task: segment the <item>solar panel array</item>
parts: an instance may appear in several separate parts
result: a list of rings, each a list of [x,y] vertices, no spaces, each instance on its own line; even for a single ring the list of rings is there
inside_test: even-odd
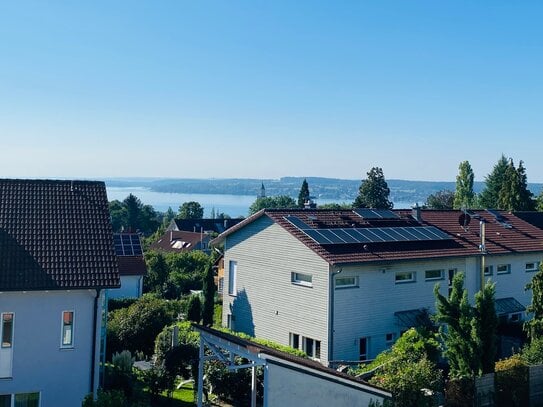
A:
[[[365,219],[398,219],[399,217],[397,214],[390,210],[384,209],[357,208],[353,210],[356,214]]]
[[[138,234],[114,234],[114,242],[116,254],[118,256],[133,256],[142,255],[142,249],[140,240]]]
[[[446,240],[453,239],[448,234],[433,226],[390,227],[352,228],[345,228],[313,229],[298,218],[294,216],[288,216],[284,218],[316,242],[322,245],[337,244],[376,243],[395,242],[434,241]]]

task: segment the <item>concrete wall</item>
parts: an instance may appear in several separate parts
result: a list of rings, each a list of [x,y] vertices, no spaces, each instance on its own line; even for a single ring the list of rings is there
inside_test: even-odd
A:
[[[94,299],[96,292],[92,290],[76,290],[72,291],[26,292],[0,292],[0,312],[14,312],[13,361],[12,379],[0,379],[0,394],[41,392],[41,407],[71,407],[80,405],[84,396],[90,392],[92,347],[97,343],[92,340]],[[62,311],[71,311],[75,311],[74,320],[74,347],[69,349],[61,349]]]
[[[108,289],[108,298],[139,298],[142,294],[142,290],[143,276],[131,275],[126,276],[121,276],[121,287],[117,289]]]
[[[268,363],[267,393],[268,407],[284,407],[293,406],[297,407],[360,406],[368,406],[371,400],[382,402],[384,397],[377,395],[340,381],[326,380],[324,377],[305,373],[274,364]]]
[[[223,326],[227,325],[228,314],[234,315],[233,329],[261,338],[272,340],[281,344],[289,345],[289,331],[321,342],[321,361],[326,364],[328,356],[328,324],[329,268],[328,263],[279,226],[265,216],[226,238],[225,250],[225,268],[223,302]],[[228,294],[230,261],[237,261],[237,295],[233,296]],[[291,272],[300,272],[312,275],[312,287],[293,284],[291,280]]]

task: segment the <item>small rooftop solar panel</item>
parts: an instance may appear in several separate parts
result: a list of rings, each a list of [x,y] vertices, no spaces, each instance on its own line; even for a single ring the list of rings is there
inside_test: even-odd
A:
[[[305,231],[307,229],[311,229],[311,227],[309,226],[304,222],[296,216],[290,215],[287,216],[283,218],[285,219],[291,223],[293,225],[299,229],[303,231]]]
[[[365,219],[397,219],[400,217],[390,210],[386,209],[376,209],[362,208],[353,209],[353,212]]]

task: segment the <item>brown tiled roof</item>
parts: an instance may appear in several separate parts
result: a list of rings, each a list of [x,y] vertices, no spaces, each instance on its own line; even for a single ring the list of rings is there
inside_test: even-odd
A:
[[[341,264],[448,257],[467,256],[480,254],[479,220],[474,218],[466,231],[460,226],[458,221],[461,211],[421,210],[422,222],[416,222],[411,216],[411,210],[395,211],[401,218],[388,220],[365,220],[349,210],[279,210],[267,209],[259,212],[224,233],[212,242],[216,244],[232,233],[262,216],[266,215],[331,264]],[[434,226],[452,236],[451,240],[354,244],[320,245],[284,218],[289,215],[294,215],[313,228],[383,227],[404,226]],[[507,228],[497,221],[493,215],[485,211],[472,211],[478,216],[486,221],[486,248],[489,254],[505,254],[510,253],[543,251],[543,231],[515,216],[504,211],[498,211],[512,227]]]
[[[543,229],[543,212],[531,211],[521,211],[517,212],[514,212],[514,215],[537,227],[541,229]]]
[[[217,233],[222,233],[226,230],[234,226],[242,221],[244,219],[217,219],[206,218],[202,219],[174,219],[173,221],[177,230],[181,231],[200,232],[202,229],[204,232],[209,231]]]
[[[118,261],[119,273],[121,276],[136,275],[145,275],[147,272],[146,264],[144,260],[143,256],[117,256]]]
[[[96,288],[117,288],[120,284],[117,262],[113,246],[113,241],[105,186],[104,182],[78,181],[20,180],[0,179],[0,291],[40,290]]]
[[[197,233],[185,231],[175,231],[171,230],[166,232],[156,241],[150,245],[150,249],[155,250],[159,250],[173,252],[185,252],[192,251],[198,243],[209,238],[209,235],[205,233]]]

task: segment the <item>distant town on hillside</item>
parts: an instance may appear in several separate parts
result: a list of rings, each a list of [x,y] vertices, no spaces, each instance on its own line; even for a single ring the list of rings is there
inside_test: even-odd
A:
[[[260,191],[261,183],[265,185],[267,196],[286,195],[294,197],[298,195],[302,183],[305,178],[309,184],[311,195],[317,198],[326,199],[334,199],[340,201],[352,201],[357,195],[361,180],[353,180],[317,177],[283,177],[279,179],[239,179],[235,178],[217,179],[170,179],[148,178],[118,178],[104,179],[109,187],[143,187],[156,192],[172,193],[205,194],[255,195]],[[429,195],[444,190],[455,191],[455,182],[417,181],[391,179],[387,180],[390,190],[390,199],[395,202],[424,202]],[[529,183],[529,189],[536,196],[542,191],[543,183]],[[474,192],[479,193],[484,187],[484,182],[474,182]]]

